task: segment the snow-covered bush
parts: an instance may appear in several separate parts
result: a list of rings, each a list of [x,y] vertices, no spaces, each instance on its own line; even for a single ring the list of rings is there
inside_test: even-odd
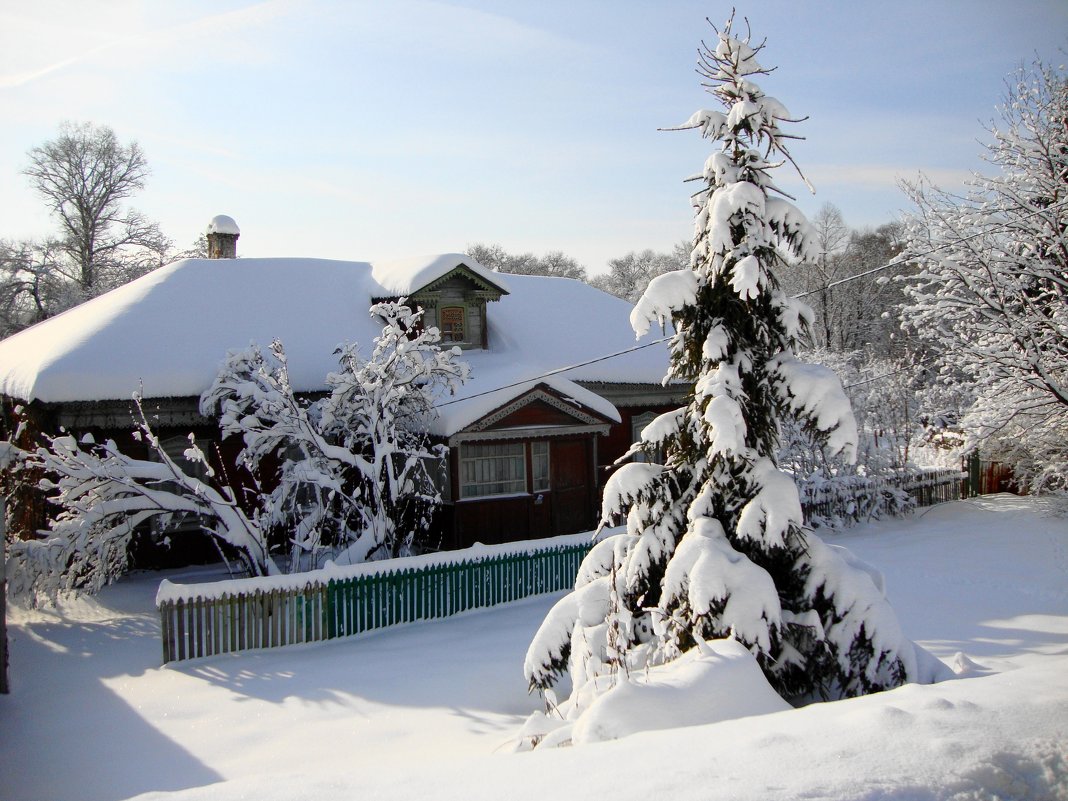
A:
[[[705,185],[695,196],[696,219],[690,268],[654,278],[630,318],[640,337],[654,321],[673,323],[669,378],[690,382],[696,387],[686,407],[662,416],[648,426],[633,450],[666,454],[665,464],[634,463],[621,466],[606,486],[602,519],[627,512],[627,535],[596,545],[583,566],[575,590],[552,610],[528,651],[524,669],[531,688],[549,690],[566,667],[573,691],[558,710],[576,726],[613,678],[671,662],[706,640],[734,639],[750,652],[773,688],[784,697],[846,697],[892,687],[917,676],[915,646],[903,637],[878,581],[845,552],[803,532],[800,500],[793,479],[775,466],[781,418],[793,413],[824,440],[829,453],[854,454],[857,440],[855,421],[838,379],[829,368],[801,362],[793,356],[810,310],[781,291],[774,270],[783,265],[781,250],[801,259],[813,257],[811,230],[802,213],[776,193],[771,176],[777,158],[790,159],[779,124],[790,119],[784,105],[763,93],[754,80],[767,72],[756,59],[763,46],[735,36],[729,21],[711,48],[700,50],[699,70],[726,111],[702,110],[683,125],[721,143],[697,178]]]
[[[42,539],[14,543],[10,549],[13,591],[32,597],[68,590],[95,591],[119,577],[128,567],[128,549],[135,530],[154,519],[165,524],[176,515],[196,515],[202,528],[237,554],[252,575],[302,570],[325,550],[343,564],[402,555],[410,550],[415,532],[425,530],[434,507],[440,500],[432,473],[444,457],[445,447],[428,442],[434,399],[468,377],[468,365],[457,360],[459,350],[440,350],[438,329],[418,330],[419,316],[400,301],[371,307],[385,324],[368,360],[361,359],[354,344],[338,348],[339,370],[326,377],[327,396],[317,399],[296,396],[289,382],[284,347],[276,341],[266,355],[257,347],[230,354],[212,387],[200,399],[203,413],[218,416],[222,434],[242,437],[241,463],[251,471],[261,491],[252,498],[252,513],[244,511],[233,488],[220,482],[191,435],[185,459],[203,466],[207,480],[189,475],[163,448],[135,398],[139,419],[135,437],[146,443],[153,459],[136,459],[120,452],[114,440],[97,444],[89,435],[79,441],[67,433],[50,439],[32,452],[6,447],[18,470],[41,478],[38,485],[60,509]]]
[[[975,175],[964,197],[920,183],[905,186],[917,210],[906,222],[907,253],[920,268],[906,289],[910,301],[903,311],[904,323],[930,344],[950,377],[961,377],[975,388],[976,398],[962,422],[972,444],[1013,466],[1018,482],[1036,491],[1068,487],[1068,267],[1068,81],[1063,68],[1055,69],[1040,64],[1016,74],[1001,112],[1001,121],[989,130],[993,137],[985,158],[997,172],[991,176]]]
[[[467,364],[458,360],[459,349],[441,350],[438,328],[419,329],[420,312],[413,311],[402,301],[376,304],[370,311],[386,323],[368,359],[362,359],[355,344],[338,348],[339,370],[327,376],[328,395],[316,400],[297,396],[290,384],[284,347],[276,340],[266,354],[258,346],[230,354],[212,387],[201,397],[201,412],[218,418],[224,436],[240,436],[244,445],[238,460],[264,485],[275,489],[263,495],[257,520],[266,532],[283,532],[291,572],[325,549],[341,564],[408,555],[416,531],[427,530],[434,507],[440,503],[434,473],[443,461],[447,448],[430,442],[428,433],[435,397],[453,390],[470,374]]]

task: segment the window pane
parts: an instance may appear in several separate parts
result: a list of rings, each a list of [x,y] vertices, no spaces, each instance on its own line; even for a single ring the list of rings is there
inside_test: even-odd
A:
[[[488,443],[461,446],[461,498],[467,498],[520,493],[526,492],[525,447],[523,443]]]
[[[641,435],[646,426],[653,422],[657,417],[656,413],[647,412],[632,418],[632,440],[635,444],[641,441]],[[651,456],[643,452],[638,452],[632,457],[632,461],[637,462],[649,462],[650,458],[655,462],[659,463],[663,462],[661,449],[657,449]]]
[[[549,442],[535,442],[531,444],[532,460],[532,477],[533,491],[537,492],[550,490],[549,453]]]
[[[444,307],[439,310],[439,327],[443,342],[465,342],[465,307]]]

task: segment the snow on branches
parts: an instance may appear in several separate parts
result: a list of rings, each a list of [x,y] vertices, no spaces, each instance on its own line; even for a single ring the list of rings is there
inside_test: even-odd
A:
[[[134,398],[138,417],[136,434],[148,445],[152,459],[135,459],[120,452],[114,440],[97,443],[88,434],[79,441],[67,433],[49,439],[33,452],[19,452],[17,468],[43,475],[37,484],[61,510],[52,521],[44,539],[13,542],[8,549],[12,564],[12,593],[32,600],[38,596],[55,597],[58,592],[78,590],[94,592],[121,576],[128,567],[128,548],[137,527],[154,520],[165,524],[175,516],[194,515],[216,539],[232,547],[254,575],[276,572],[258,528],[239,506],[230,487],[218,488],[188,473],[170,457],[149,425],[139,398]],[[185,458],[210,470],[205,456],[191,434]]]
[[[936,349],[948,374],[974,384],[978,395],[964,422],[972,441],[1014,465],[1018,480],[1035,490],[1068,488],[1068,308],[1068,75],[1040,64],[1016,74],[1001,111],[1001,121],[990,129],[993,139],[984,157],[998,171],[991,177],[975,174],[963,198],[920,182],[904,186],[918,210],[905,221],[906,253],[919,267],[905,289],[910,302],[903,310],[903,321]]]
[[[190,435],[185,460],[202,466],[206,478],[195,478],[165,451],[135,398],[139,420],[135,436],[148,446],[150,459],[135,459],[121,452],[114,441],[97,444],[88,436],[79,441],[67,434],[52,438],[32,452],[14,450],[18,468],[43,477],[38,484],[61,510],[43,539],[12,544],[13,587],[32,596],[79,589],[93,592],[121,575],[127,567],[128,547],[136,529],[156,519],[163,529],[175,515],[196,515],[203,529],[237,553],[249,572],[256,575],[298,571],[328,555],[345,564],[410,553],[416,532],[425,530],[434,507],[440,502],[435,477],[446,449],[428,440],[434,400],[468,377],[469,367],[457,359],[459,349],[441,350],[437,328],[420,329],[419,316],[401,301],[376,304],[370,311],[385,323],[368,359],[362,359],[355,344],[338,348],[339,369],[326,377],[327,395],[318,399],[297,394],[290,383],[284,346],[275,340],[266,353],[256,346],[230,354],[212,386],[201,398],[201,412],[218,419],[222,435],[240,437],[239,463],[253,476],[254,486],[238,490],[218,483],[205,455]],[[250,512],[236,501],[251,490]]]
[[[315,401],[297,396],[290,385],[284,346],[276,340],[266,354],[256,347],[230,354],[225,367],[201,400],[201,413],[218,415],[223,434],[242,437],[241,463],[264,483],[277,485],[267,498],[259,518],[264,529],[285,531],[290,545],[290,571],[324,549],[337,554],[336,561],[346,564],[405,555],[411,550],[414,532],[427,526],[431,510],[440,502],[434,475],[445,455],[444,446],[431,444],[428,433],[434,399],[444,392],[451,392],[470,374],[467,364],[458,360],[459,349],[441,350],[437,328],[418,330],[420,314],[409,309],[402,301],[374,305],[370,312],[386,323],[368,359],[362,359],[355,344],[338,348],[339,370],[326,376],[328,395]],[[282,459],[276,475],[269,473],[278,455]]]
[[[700,111],[681,128],[694,128],[720,144],[697,179],[705,185],[696,194],[691,268],[653,280],[631,316],[639,337],[654,323],[672,322],[670,378],[691,382],[695,388],[686,407],[658,417],[629,453],[664,462],[623,464],[604,490],[603,524],[626,512],[628,533],[614,544],[600,543],[589,555],[574,594],[558,602],[527,655],[526,674],[532,688],[551,689],[567,660],[574,690],[558,710],[569,723],[546,736],[547,744],[567,741],[566,727],[584,732],[583,716],[619,678],[666,665],[713,639],[731,638],[750,652],[773,688],[785,697],[843,697],[890,687],[916,676],[914,645],[903,637],[872,574],[804,532],[797,486],[774,463],[781,419],[794,414],[834,452],[854,454],[858,430],[840,384],[829,370],[802,364],[793,355],[811,312],[782,293],[775,272],[786,267],[782,253],[809,260],[818,250],[806,218],[775,187],[770,172],[791,159],[780,124],[791,121],[782,103],[764,94],[754,80],[767,72],[756,59],[763,47],[732,33],[733,19],[717,35],[715,46],[700,49],[698,70],[726,112]]]

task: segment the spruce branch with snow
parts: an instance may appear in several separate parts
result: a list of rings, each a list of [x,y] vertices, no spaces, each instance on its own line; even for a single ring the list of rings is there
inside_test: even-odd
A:
[[[257,347],[231,354],[212,387],[201,397],[201,411],[207,415],[218,414],[223,435],[240,435],[244,444],[239,460],[265,485],[274,486],[257,518],[265,530],[285,533],[291,571],[326,551],[338,555],[338,562],[356,562],[405,555],[411,551],[415,532],[425,529],[440,499],[433,474],[445,456],[444,446],[432,444],[427,433],[437,395],[454,390],[469,374],[467,365],[457,359],[459,349],[441,350],[437,328],[419,330],[420,313],[409,309],[402,301],[374,305],[370,312],[384,321],[383,333],[375,339],[370,358],[362,359],[355,344],[338,348],[339,370],[327,376],[328,396],[315,400],[298,397],[290,384],[284,346],[276,340],[266,355]]]
[[[855,422],[837,377],[828,368],[802,363],[793,355],[811,311],[782,292],[774,271],[783,266],[782,250],[800,259],[815,257],[812,230],[802,214],[775,189],[772,172],[790,158],[780,124],[791,120],[784,104],[763,93],[755,81],[767,72],[757,60],[763,45],[735,35],[733,17],[710,45],[699,49],[699,69],[707,88],[727,111],[699,110],[681,128],[696,129],[719,145],[697,177],[704,185],[694,196],[695,226],[690,268],[654,278],[630,318],[640,338],[653,323],[673,323],[669,377],[694,384],[687,406],[653,420],[631,452],[666,453],[665,463],[635,462],[619,467],[605,489],[603,521],[626,512],[627,534],[596,545],[583,566],[575,591],[551,612],[529,648],[524,669],[531,688],[551,688],[566,665],[572,679],[572,697],[560,707],[570,722],[578,721],[615,677],[672,662],[709,639],[733,638],[748,649],[770,683],[783,697],[847,697],[889,688],[917,675],[914,645],[903,637],[879,583],[845,554],[804,533],[797,487],[774,463],[781,418],[796,414],[824,439],[831,453],[853,454],[857,439]]]
[[[918,182],[903,186],[917,208],[906,222],[907,253],[919,267],[906,289],[910,302],[903,311],[904,324],[932,345],[948,374],[964,377],[976,389],[976,398],[963,422],[971,440],[1014,465],[1017,479],[1035,491],[1068,488],[1068,301],[1068,79],[1062,70],[1039,64],[1015,74],[984,157],[997,172],[989,177],[975,174],[964,197]]]

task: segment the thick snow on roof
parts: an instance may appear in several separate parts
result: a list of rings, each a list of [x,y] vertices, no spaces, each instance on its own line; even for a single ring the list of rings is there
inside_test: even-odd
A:
[[[374,278],[378,281],[390,296],[407,295],[443,277],[461,265],[465,266],[488,283],[497,287],[505,293],[510,291],[500,274],[493,272],[465,254],[451,253],[380,262],[376,262],[373,269]]]
[[[236,222],[232,217],[225,215],[216,215],[209,223],[205,232],[207,234],[216,233],[221,234],[240,235],[240,230]]]
[[[208,388],[228,350],[243,348],[254,342],[265,346],[278,337],[287,347],[292,385],[299,390],[321,389],[326,373],[338,366],[332,350],[343,341],[369,342],[381,329],[368,313],[369,297],[379,291],[366,263],[302,259],[191,259],[178,261],[0,342],[0,392],[23,399],[53,402],[84,400],[127,399],[142,385],[144,397],[197,396]]]
[[[17,398],[50,402],[126,399],[140,389],[146,398],[199,396],[211,383],[228,351],[280,339],[286,348],[292,385],[299,391],[324,390],[324,377],[337,366],[334,350],[342,342],[357,342],[367,354],[382,325],[368,313],[372,298],[392,294],[375,277],[379,270],[364,262],[277,258],[178,261],[0,342],[0,393]],[[434,432],[449,436],[540,383],[613,420],[619,417],[611,403],[572,382],[578,380],[658,384],[667,370],[667,346],[657,345],[545,378],[543,373],[633,347],[635,342],[629,323],[630,304],[574,280],[510,275],[506,278],[512,293],[489,305],[489,351],[463,351],[474,375],[454,398],[443,398]],[[423,265],[448,272],[453,255]]]

